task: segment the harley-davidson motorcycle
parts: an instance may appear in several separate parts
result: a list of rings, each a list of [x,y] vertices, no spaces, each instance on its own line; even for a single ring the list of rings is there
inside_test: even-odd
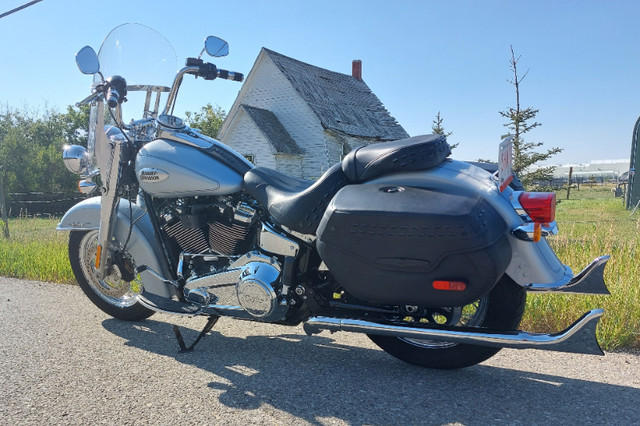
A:
[[[545,239],[557,233],[554,193],[526,192],[510,171],[510,140],[502,142],[498,165],[478,164],[453,160],[444,135],[430,135],[368,145],[354,150],[315,181],[301,180],[264,167],[255,167],[236,151],[188,126],[172,113],[184,76],[242,81],[244,75],[222,69],[202,59],[204,52],[217,58],[228,54],[228,43],[216,37],[207,37],[203,51],[179,70],[173,48],[162,36],[147,27],[129,23],[112,30],[97,53],[87,45],[75,57],[81,72],[95,76],[91,95],[78,104],[91,105],[87,147],[66,145],[62,156],[68,169],[80,175],[79,190],[101,193],[74,206],[62,218],[57,229],[70,232],[69,257],[76,279],[90,300],[107,314],[122,320],[140,321],[156,312],[208,317],[207,326],[188,348],[178,328],[174,328],[181,350],[191,350],[221,316],[295,326],[302,323],[308,335],[326,330],[366,333],[380,348],[403,361],[432,368],[451,369],[474,365],[491,357],[502,348],[527,348],[603,355],[594,333],[603,310],[591,310],[562,332],[547,334],[518,331],[527,292],[609,294],[602,275],[609,256],[598,257],[576,276],[557,257]],[[135,92],[142,96],[143,118],[124,123],[122,105]]]

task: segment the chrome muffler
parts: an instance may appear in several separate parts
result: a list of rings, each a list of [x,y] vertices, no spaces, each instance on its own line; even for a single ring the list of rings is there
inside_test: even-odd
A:
[[[304,325],[304,331],[309,335],[325,330],[333,332],[342,331],[416,339],[451,342],[484,346],[521,349],[537,349],[562,352],[598,355],[604,355],[597,340],[595,331],[600,318],[605,311],[601,309],[595,309],[588,312],[566,329],[558,333],[550,334],[531,333],[523,331],[504,331],[500,332],[481,328],[468,328],[439,326],[435,328],[420,328],[407,326],[384,324],[361,320],[324,317],[311,317]]]

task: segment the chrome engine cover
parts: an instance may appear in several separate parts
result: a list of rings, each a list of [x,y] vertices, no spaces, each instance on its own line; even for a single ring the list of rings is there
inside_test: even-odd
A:
[[[259,320],[264,321],[276,321],[284,318],[288,306],[286,300],[278,295],[278,289],[280,286],[280,271],[277,265],[269,264],[261,262],[251,262],[245,266],[236,285],[236,292],[238,300],[241,305],[250,315]]]

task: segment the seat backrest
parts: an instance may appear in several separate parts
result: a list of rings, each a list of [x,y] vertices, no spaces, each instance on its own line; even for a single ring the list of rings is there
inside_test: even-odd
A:
[[[386,174],[429,169],[438,165],[452,153],[444,135],[423,135],[405,139],[389,142],[378,143],[364,146],[349,153],[342,161],[342,170],[349,180],[354,183],[363,182]]]

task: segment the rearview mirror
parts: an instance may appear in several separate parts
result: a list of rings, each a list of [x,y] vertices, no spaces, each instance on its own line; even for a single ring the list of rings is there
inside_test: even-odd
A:
[[[76,63],[80,71],[84,74],[94,74],[98,72],[100,68],[98,57],[96,53],[93,48],[89,46],[84,46],[76,55]]]
[[[208,36],[205,41],[205,49],[210,56],[217,57],[221,57],[229,55],[229,47],[227,42],[217,37],[213,36]]]

